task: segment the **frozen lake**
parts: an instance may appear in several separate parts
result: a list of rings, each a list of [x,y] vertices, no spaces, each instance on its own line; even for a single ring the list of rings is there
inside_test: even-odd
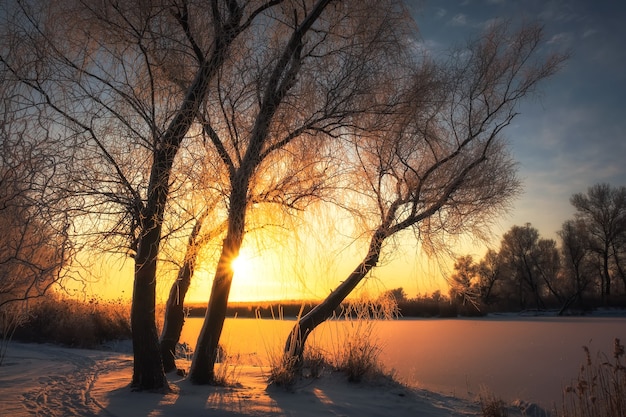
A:
[[[522,399],[537,402],[547,407],[560,402],[562,387],[577,376],[580,365],[584,360],[582,345],[588,346],[594,356],[599,350],[611,356],[615,337],[626,343],[626,318],[582,317],[496,317],[475,319],[407,319],[375,322],[374,335],[380,342],[382,349],[381,359],[388,370],[395,370],[397,378],[411,385],[442,393],[473,399],[483,387],[506,400]],[[294,322],[287,320],[236,319],[226,319],[222,342],[228,352],[248,357],[257,364],[267,364],[270,356],[279,353]],[[323,325],[315,331],[310,340],[328,351],[339,349],[342,334],[352,324],[342,321],[332,321]],[[181,340],[194,346],[203,320],[191,317],[186,323]]]

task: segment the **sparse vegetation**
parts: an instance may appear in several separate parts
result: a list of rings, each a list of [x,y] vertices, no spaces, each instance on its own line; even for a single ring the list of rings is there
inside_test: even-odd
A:
[[[2,365],[8,344],[12,339],[16,329],[28,319],[27,313],[25,310],[26,301],[18,302],[7,305],[0,306],[0,366]]]
[[[626,368],[623,362],[625,349],[620,340],[616,338],[614,342],[612,358],[603,353],[599,353],[594,361],[588,347],[583,347],[585,353],[586,361],[581,366],[578,378],[564,388],[562,409],[558,416],[563,417],[607,417],[626,416]]]
[[[219,356],[215,370],[214,380],[213,383],[218,386],[232,386],[237,384],[238,382],[241,369],[240,366],[240,356],[237,354],[231,355],[226,352],[220,344],[218,357]]]
[[[581,365],[577,379],[563,389],[563,406],[561,412],[557,414],[561,417],[626,417],[626,368],[623,363],[624,353],[624,345],[616,338],[613,344],[613,354],[611,359],[605,353],[599,353],[594,361],[587,346],[583,346],[585,353],[585,363]]]
[[[481,417],[508,417],[508,412],[506,406],[503,400],[497,397],[492,393],[485,390],[479,395],[479,400],[481,411]]]
[[[373,301],[361,299],[348,303],[343,312],[343,317],[347,322],[347,330],[338,339],[338,344],[333,358],[336,368],[346,374],[349,382],[360,382],[365,379],[373,379],[384,374],[382,363],[380,359],[381,349],[380,342],[375,333],[376,321],[396,318],[398,314],[398,308],[395,298],[387,296]]]
[[[28,313],[29,318],[17,327],[14,336],[16,340],[32,342],[50,342],[80,348],[95,348],[107,341],[131,338],[129,311],[129,307],[127,303],[121,300],[111,301],[92,298],[86,301],[82,301],[56,295],[50,295],[31,304]]]
[[[346,375],[348,381],[357,383],[366,380],[373,380],[386,374],[380,358],[381,348],[380,342],[375,333],[376,321],[394,318],[398,317],[398,308],[396,300],[388,294],[373,301],[363,298],[344,304],[341,312],[327,325],[333,327],[331,336],[332,342],[330,348],[325,350],[314,343],[307,345],[300,363],[297,356],[289,353],[280,356],[272,360],[269,382],[291,389],[300,377],[319,377],[325,368],[341,372]]]

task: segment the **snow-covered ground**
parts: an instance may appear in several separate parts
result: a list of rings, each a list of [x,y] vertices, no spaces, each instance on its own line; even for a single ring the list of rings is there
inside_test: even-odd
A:
[[[132,355],[114,352],[71,349],[50,345],[10,343],[3,364],[0,368],[0,416],[22,417],[27,416],[104,416],[108,417],[139,416],[181,416],[185,417],[206,416],[396,416],[451,417],[480,415],[479,403],[419,390],[410,389],[391,382],[352,384],[339,375],[330,372],[320,378],[304,380],[291,392],[275,387],[267,387],[267,368],[247,365],[237,366],[237,383],[230,387],[195,386],[175,374],[169,375],[173,391],[168,395],[132,392],[128,387],[132,372]],[[509,410],[509,416],[522,415],[518,410]]]

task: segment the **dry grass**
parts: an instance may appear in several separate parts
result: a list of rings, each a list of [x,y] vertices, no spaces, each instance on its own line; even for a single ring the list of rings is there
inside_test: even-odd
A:
[[[281,350],[277,352],[272,352],[268,351],[268,357],[270,360],[270,373],[268,379],[269,383],[288,389],[292,389],[300,378],[317,378],[322,374],[323,370],[329,367],[325,353],[312,343],[305,346],[301,363],[298,363],[298,358],[291,352],[285,353]],[[280,307],[276,313],[271,309],[272,318],[282,320],[283,318],[283,311]],[[302,304],[295,320],[299,320],[304,310],[304,304]],[[260,319],[259,312],[256,317]]]
[[[583,347],[587,361],[581,367],[578,378],[571,384],[564,389],[562,410],[558,415],[562,417],[616,417],[626,416],[626,369],[623,362],[625,350],[619,339],[614,339],[612,359],[600,352],[594,360],[588,348]]]
[[[479,396],[479,400],[481,411],[481,417],[507,417],[508,413],[506,405],[504,401],[497,397],[492,393],[488,392],[487,390],[483,390]]]
[[[1,306],[0,307],[0,367],[3,363],[4,359],[9,342],[11,341],[16,330],[28,320],[28,305],[27,301],[17,301],[15,302],[7,303]]]
[[[290,389],[302,378],[318,378],[326,368],[344,373],[350,382],[360,382],[364,380],[374,380],[380,377],[389,377],[385,374],[380,355],[382,350],[380,341],[376,335],[376,327],[377,321],[394,318],[398,316],[397,304],[393,298],[370,300],[366,298],[361,298],[345,305],[341,315],[334,317],[326,323],[325,331],[330,331],[331,344],[325,348],[317,344],[313,333],[310,338],[305,348],[302,363],[298,363],[294,355],[274,354],[268,354],[271,368],[269,378],[271,383]]]
[[[220,386],[234,386],[238,384],[241,372],[240,359],[240,355],[228,355],[220,345],[220,352],[217,364],[215,363],[213,384]]]
[[[28,312],[29,318],[16,329],[14,337],[20,341],[48,342],[83,348],[94,348],[107,341],[125,339],[129,339],[131,335],[128,303],[121,300],[107,301],[95,298],[85,301],[51,295],[31,305]]]
[[[377,323],[382,320],[390,320],[398,317],[398,310],[396,301],[391,296],[383,299],[371,300],[362,297],[350,303],[345,307],[341,318],[346,322],[346,332],[337,332],[334,351],[331,360],[337,370],[344,372],[350,382],[360,382],[364,380],[373,380],[386,375],[380,357],[382,350],[381,342],[376,333]]]

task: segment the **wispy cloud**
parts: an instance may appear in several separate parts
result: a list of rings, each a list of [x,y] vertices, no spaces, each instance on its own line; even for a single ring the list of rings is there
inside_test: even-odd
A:
[[[549,39],[547,43],[551,45],[562,45],[567,46],[571,45],[574,41],[574,36],[572,33],[568,32],[562,32],[554,35]]]
[[[494,17],[496,18],[491,18],[484,21],[479,25],[480,28],[484,30],[491,28],[491,27],[500,23],[503,22],[504,18],[500,17]]]
[[[597,34],[599,32],[595,29],[588,29],[583,32],[582,37],[584,39],[589,38]]]
[[[452,17],[452,18],[449,22],[450,25],[455,26],[465,26],[468,24],[467,21],[467,16],[464,14],[460,13]]]

